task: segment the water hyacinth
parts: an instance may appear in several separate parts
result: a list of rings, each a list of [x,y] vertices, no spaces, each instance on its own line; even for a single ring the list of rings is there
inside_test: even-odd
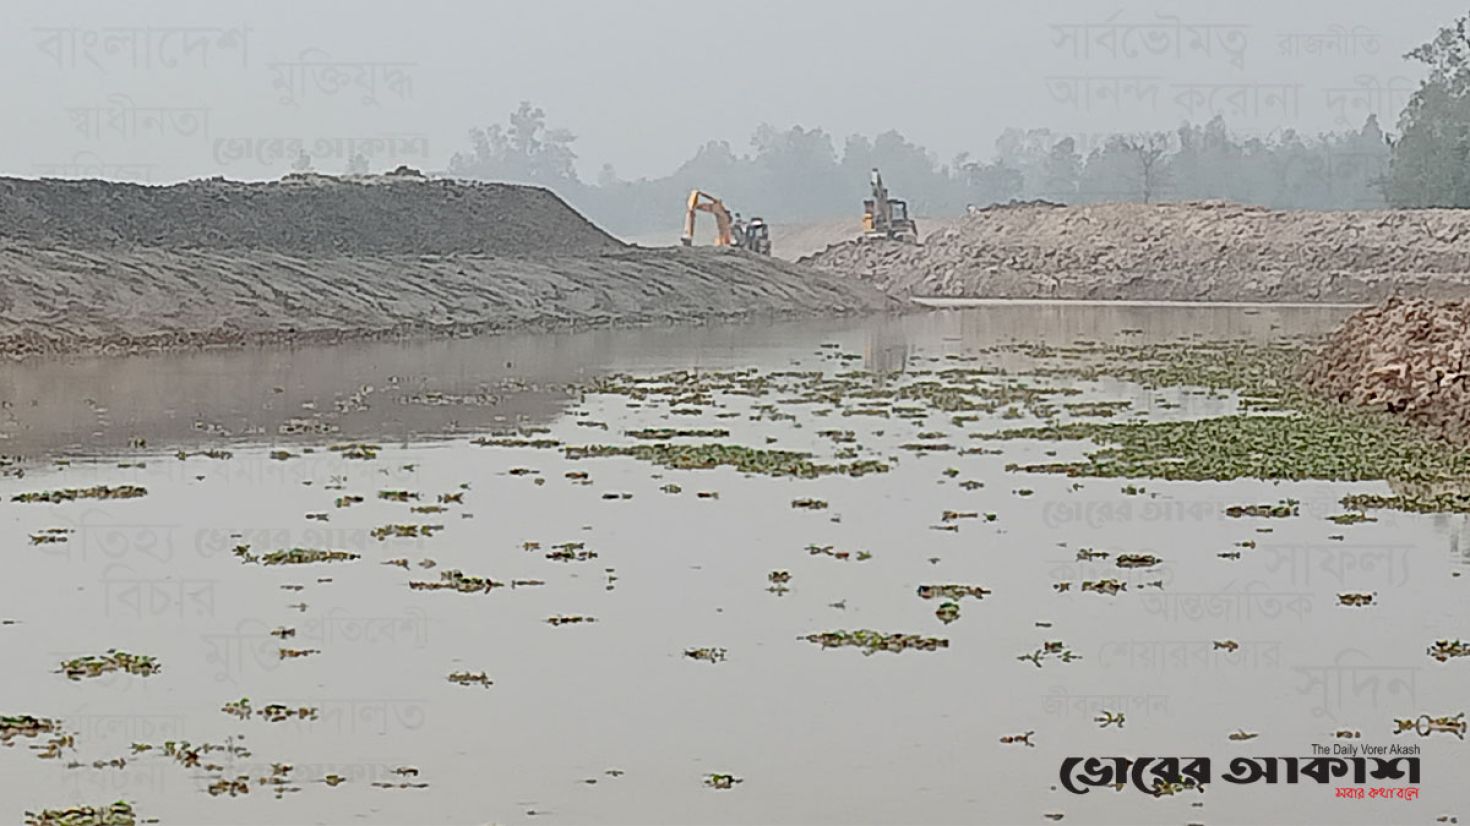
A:
[[[624,434],[632,438],[658,441],[676,438],[726,438],[731,434],[728,430],[721,428],[703,428],[685,429],[663,428],[645,428],[640,430],[628,431]]]
[[[449,682],[464,686],[475,685],[479,685],[487,689],[493,686],[493,681],[489,679],[487,673],[483,671],[478,673],[466,671],[450,673],[447,678]]]
[[[73,501],[80,499],[101,499],[105,500],[138,498],[147,495],[146,488],[134,485],[124,485],[116,486],[99,485],[83,489],[70,488],[48,491],[20,493],[11,497],[11,501],[25,503],[59,503]]]
[[[710,788],[723,790],[733,788],[734,785],[744,782],[743,779],[730,774],[725,774],[716,773],[705,776],[704,784]]]
[[[716,647],[700,647],[685,649],[684,656],[691,659],[709,662],[713,664],[724,661],[727,653],[725,649]]]
[[[467,576],[457,569],[441,572],[440,581],[409,581],[409,587],[413,590],[452,590],[464,593],[489,593],[493,588],[502,587],[506,584],[482,577]]]
[[[57,733],[60,729],[60,721],[44,718],[39,718],[29,715],[0,715],[0,744],[10,746],[15,737],[35,738],[45,734]]]
[[[1249,517],[1270,518],[1287,518],[1297,516],[1299,512],[1299,501],[1291,499],[1285,499],[1274,505],[1262,504],[1243,506],[1228,506],[1224,513],[1231,518]]]
[[[344,551],[332,550],[297,548],[292,548],[269,552],[258,557],[260,563],[269,566],[326,563],[355,560],[361,558],[359,554]]]
[[[834,631],[809,634],[799,638],[819,645],[824,649],[839,647],[854,647],[863,649],[864,655],[869,655],[882,651],[897,653],[910,649],[925,651],[932,651],[950,646],[947,639],[900,633],[885,633],[865,629],[854,631]]]
[[[100,676],[105,673],[120,672],[146,677],[158,673],[161,668],[154,657],[134,654],[110,649],[105,654],[80,657],[65,661],[61,665],[60,671],[73,681]]]
[[[961,600],[965,597],[972,597],[976,599],[981,599],[993,591],[978,585],[941,584],[943,585],[918,585],[917,593],[920,598],[927,600],[937,598],[955,601]]]
[[[760,449],[718,444],[692,445],[653,444],[628,446],[596,445],[563,448],[565,456],[572,460],[621,456],[630,457],[681,470],[710,469],[722,466],[731,466],[742,472],[761,475],[815,478],[826,475],[860,476],[889,471],[887,463],[874,460],[865,460],[842,464],[822,464],[811,461],[811,454],[805,453]]]
[[[131,804],[123,801],[119,801],[105,806],[81,806],[64,809],[47,809],[36,812],[26,811],[25,816],[25,826],[136,826],[139,821]]]

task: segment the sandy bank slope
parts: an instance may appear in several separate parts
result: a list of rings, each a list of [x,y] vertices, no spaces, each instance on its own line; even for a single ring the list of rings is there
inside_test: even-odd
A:
[[[10,243],[0,248],[0,353],[15,355],[70,351],[123,351],[185,346],[333,340],[396,335],[453,334],[635,323],[829,315],[898,309],[902,303],[856,281],[833,278],[795,265],[742,253],[707,250],[619,250],[596,255],[523,258],[464,254],[411,256],[295,256],[273,252],[137,248],[85,251]]]
[[[1400,210],[1327,212],[1283,211],[1211,202],[1151,205],[1125,204],[1067,207],[1028,204],[987,209],[926,237],[923,246],[853,242],[835,245],[802,261],[834,274],[858,276],[896,294],[930,296],[1166,300],[1371,302],[1393,294],[1470,297],[1470,210]]]
[[[1321,351],[1309,361],[1303,377],[1312,388],[1345,403],[1395,412],[1445,438],[1463,444],[1470,444],[1470,369],[1470,301],[1393,300],[1357,312],[1329,337]]]

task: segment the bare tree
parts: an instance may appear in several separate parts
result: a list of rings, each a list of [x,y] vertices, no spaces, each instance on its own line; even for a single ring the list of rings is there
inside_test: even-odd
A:
[[[1169,133],[1153,132],[1118,137],[1118,146],[1134,156],[1138,165],[1143,203],[1150,203],[1164,183],[1167,176],[1167,170],[1164,162],[1171,145]]]

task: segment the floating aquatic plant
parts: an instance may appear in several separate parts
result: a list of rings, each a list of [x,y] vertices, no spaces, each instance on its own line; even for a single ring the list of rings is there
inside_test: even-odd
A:
[[[743,779],[729,774],[722,774],[716,773],[705,776],[704,784],[711,788],[724,790],[732,788],[735,785],[743,782]]]
[[[489,679],[486,672],[473,673],[466,671],[452,672],[447,677],[448,681],[460,685],[479,685],[488,689],[493,685],[493,681]]]
[[[1299,512],[1299,501],[1292,499],[1285,499],[1273,505],[1269,504],[1262,504],[1242,506],[1228,506],[1225,511],[1226,515],[1233,518],[1248,517],[1277,518],[1287,518],[1297,516]]]
[[[993,591],[977,585],[943,584],[941,585],[920,585],[917,590],[918,596],[923,599],[942,598],[948,600],[958,601],[966,597],[981,599]]]
[[[692,659],[706,661],[712,663],[717,663],[726,660],[726,650],[722,648],[708,647],[686,649],[684,653],[685,657]]]
[[[731,434],[728,430],[720,428],[690,429],[658,428],[645,428],[643,429],[625,432],[627,436],[638,439],[651,440],[665,440],[675,438],[726,438]]]
[[[931,651],[948,647],[949,643],[947,639],[900,633],[885,633],[866,629],[854,631],[834,631],[808,634],[800,639],[818,644],[823,648],[846,647],[862,648],[866,656],[882,651],[897,653],[909,649]]]
[[[105,806],[81,806],[62,809],[47,809],[36,812],[26,811],[25,816],[25,826],[135,826],[139,821],[131,804],[123,801],[119,801]]]
[[[134,485],[126,485],[114,486],[99,485],[84,489],[70,488],[48,491],[20,493],[11,497],[11,501],[26,503],[40,502],[45,503],[58,503],[84,499],[123,499],[138,498],[147,495],[146,488]]]
[[[361,558],[359,554],[343,551],[318,549],[292,548],[269,552],[258,557],[258,561],[267,566],[324,563],[355,560]]]
[[[676,469],[710,469],[722,466],[731,466],[742,472],[762,475],[813,478],[825,475],[862,476],[871,473],[886,472],[890,467],[882,461],[869,460],[833,465],[811,462],[810,454],[715,444],[695,445],[654,444],[629,446],[597,445],[564,448],[564,453],[569,460],[619,456],[631,457]]]
[[[87,677],[97,677],[105,673],[120,672],[146,677],[157,673],[161,670],[156,658],[149,656],[132,654],[114,649],[109,649],[105,654],[80,657],[65,661],[61,665],[60,673],[75,681]]]

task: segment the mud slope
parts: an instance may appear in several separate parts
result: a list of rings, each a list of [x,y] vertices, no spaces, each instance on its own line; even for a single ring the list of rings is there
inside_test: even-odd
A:
[[[801,261],[835,274],[859,277],[895,294],[925,296],[1161,300],[1371,302],[1396,294],[1445,297],[1470,297],[1470,211],[1446,210],[1309,212],[1280,211],[1215,202],[1152,205],[1122,204],[1070,207],[1029,204],[990,208],[926,237],[923,245],[851,242],[834,245]]]
[[[154,188],[96,181],[0,181],[0,354],[136,350],[203,345],[320,341],[401,335],[466,334],[511,330],[879,312],[904,306],[869,285],[767,258],[707,249],[641,250],[625,247],[543,189],[389,176],[346,180],[310,175],[263,185],[214,180]]]
[[[0,353],[23,355],[46,352],[134,350],[205,345],[322,341],[398,335],[454,335],[513,330],[864,313],[895,309],[901,303],[861,283],[822,276],[788,263],[731,252],[708,250],[623,250],[591,256],[504,257],[475,255],[294,257],[280,253],[139,248],[101,253],[11,245],[0,251]]]
[[[1307,364],[1303,377],[1309,386],[1330,397],[1349,404],[1398,413],[1442,437],[1461,444],[1470,444],[1470,364],[1470,301],[1392,300],[1360,311],[1349,317]]]

